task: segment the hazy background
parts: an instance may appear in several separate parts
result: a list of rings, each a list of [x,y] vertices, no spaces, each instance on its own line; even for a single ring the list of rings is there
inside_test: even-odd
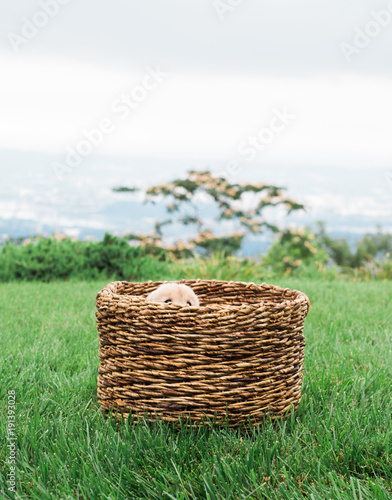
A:
[[[391,147],[392,85],[392,23],[387,24],[347,62],[340,44],[352,44],[358,28],[363,30],[373,19],[372,12],[388,8],[388,2],[375,0],[274,1],[245,0],[236,7],[230,7],[231,0],[209,0],[69,1],[46,23],[31,39],[15,48],[15,36],[20,36],[25,25],[53,0],[21,1],[0,5],[0,234],[12,237],[39,233],[50,234],[56,229],[81,238],[89,234],[99,238],[107,230],[121,234],[126,231],[149,230],[163,209],[141,205],[139,195],[112,194],[112,187],[120,185],[146,186],[182,175],[190,168],[207,169],[223,174],[229,161],[239,162],[242,172],[232,180],[275,183],[287,187],[289,195],[308,206],[307,212],[288,219],[277,213],[277,222],[307,224],[318,219],[326,220],[329,232],[355,237],[380,225],[392,233],[392,151]],[[68,148],[75,148],[86,130],[94,129],[107,117],[114,122],[114,130],[82,163],[60,179],[53,169],[53,161],[63,162]],[[268,125],[276,109],[285,109],[295,117],[252,162],[238,152],[239,145]],[[123,120],[110,109],[112,104],[141,83],[148,68],[158,67],[168,76]],[[260,249],[266,242],[247,242],[249,253]],[[218,12],[225,2],[229,7],[224,14]],[[206,207],[205,218],[212,216]]]

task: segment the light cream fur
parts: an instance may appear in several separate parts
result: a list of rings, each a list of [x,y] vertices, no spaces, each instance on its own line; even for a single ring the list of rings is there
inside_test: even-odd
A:
[[[147,301],[163,303],[170,303],[183,306],[199,306],[199,301],[197,296],[189,286],[182,284],[170,283],[159,285],[159,288],[150,293],[146,299]]]

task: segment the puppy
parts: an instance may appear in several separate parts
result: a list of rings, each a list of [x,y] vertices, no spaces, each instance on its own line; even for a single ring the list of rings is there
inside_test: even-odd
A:
[[[182,306],[199,306],[199,301],[197,296],[189,286],[182,284],[170,283],[160,285],[157,289],[150,293],[146,299],[147,301],[163,303],[170,304],[170,303]]]

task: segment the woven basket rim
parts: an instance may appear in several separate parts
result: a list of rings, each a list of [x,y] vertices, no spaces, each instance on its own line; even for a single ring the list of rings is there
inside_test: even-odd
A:
[[[306,294],[298,290],[287,288],[283,288],[277,285],[273,285],[265,283],[257,284],[253,282],[195,279],[182,280],[164,281],[130,282],[126,281],[114,281],[108,284],[97,294],[96,303],[98,308],[100,304],[101,298],[105,296],[106,305],[108,305],[107,299],[110,297],[109,305],[113,299],[121,300],[122,304],[129,303],[136,303],[155,310],[176,311],[186,308],[189,313],[201,311],[228,311],[226,310],[238,311],[246,309],[253,311],[259,309],[269,308],[280,309],[304,302],[306,302],[309,310],[310,306],[310,302]],[[116,293],[118,286],[122,284],[154,285],[159,286],[166,283],[186,284],[190,285],[199,283],[206,284],[212,283],[236,285],[250,287],[274,289],[279,292],[285,293],[289,292],[293,294],[294,298],[286,298],[278,302],[269,300],[237,305],[231,303],[223,304],[222,303],[214,304],[214,303],[201,306],[184,306],[173,304],[163,304],[156,302],[147,301],[146,298],[138,295]]]

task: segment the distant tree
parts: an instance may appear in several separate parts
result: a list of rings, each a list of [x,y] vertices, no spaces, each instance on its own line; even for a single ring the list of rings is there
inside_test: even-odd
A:
[[[347,238],[334,238],[327,234],[325,224],[326,223],[318,221],[315,234],[318,244],[322,247],[333,261],[339,266],[344,267],[358,268],[367,262],[372,261],[377,258],[381,258],[392,254],[392,234],[384,233],[379,226],[376,233],[367,233],[356,244],[355,248],[351,248]]]
[[[376,233],[369,233],[365,234],[363,238],[357,243],[356,256],[358,261],[362,262],[384,257],[386,255],[392,255],[392,234],[384,233],[379,225]]]
[[[193,235],[186,242],[178,240],[171,250],[183,252],[191,252],[198,247],[208,254],[218,251],[222,251],[227,254],[231,254],[240,249],[245,234],[259,234],[266,230],[278,232],[279,228],[274,224],[267,221],[263,214],[267,207],[283,206],[288,213],[305,208],[300,204],[283,194],[284,188],[260,183],[256,184],[244,183],[231,183],[223,177],[215,176],[209,171],[198,171],[192,170],[187,172],[186,178],[176,179],[171,182],[150,187],[146,193],[146,202],[156,203],[160,200],[166,204],[166,210],[170,218],[157,223],[152,234],[148,235],[130,235],[145,245],[163,246],[163,228],[175,224],[194,227]],[[214,222],[233,221],[235,228],[226,234],[216,234],[207,222],[201,215],[201,206],[213,206],[215,213]],[[125,191],[129,188],[116,188],[116,191]]]
[[[135,187],[116,187],[112,189],[114,190],[112,191],[117,192],[135,192],[139,191],[139,188]]]
[[[318,220],[315,235],[318,243],[325,251],[334,263],[342,267],[356,267],[356,258],[351,249],[347,238],[334,238],[327,234],[325,223]]]

